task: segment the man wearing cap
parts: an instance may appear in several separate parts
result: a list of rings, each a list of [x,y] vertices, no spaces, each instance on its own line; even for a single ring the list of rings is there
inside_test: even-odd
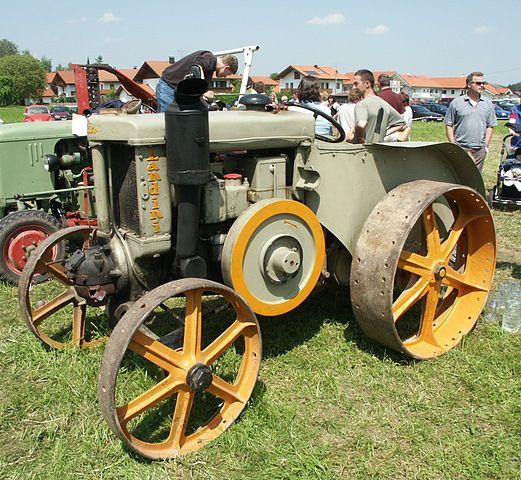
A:
[[[497,125],[495,110],[491,101],[481,96],[484,89],[483,72],[471,72],[466,79],[468,93],[453,100],[450,104],[444,120],[446,127],[446,132],[449,142],[454,143],[466,150],[480,171],[482,171],[489,147],[493,132],[493,127]]]
[[[164,112],[174,99],[174,94],[178,83],[188,76],[205,79],[209,83],[214,73],[219,78],[223,78],[238,71],[238,61],[236,57],[232,55],[225,55],[217,57],[209,51],[199,50],[182,58],[166,68],[163,72],[156,88],[156,93],[158,104],[158,112]]]

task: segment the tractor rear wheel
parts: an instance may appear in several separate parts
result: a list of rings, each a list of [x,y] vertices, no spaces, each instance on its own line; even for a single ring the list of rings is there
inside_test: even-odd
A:
[[[0,278],[9,283],[17,285],[21,274],[31,254],[41,241],[62,227],[62,223],[55,217],[41,210],[23,210],[11,213],[0,221],[0,246],[2,254],[0,258]],[[63,243],[56,244],[50,256],[54,260],[63,257],[65,248]],[[47,278],[45,274],[35,274],[32,281],[38,283],[43,281]]]
[[[474,326],[487,298],[494,274],[496,253],[496,240],[492,216],[485,200],[475,191],[465,186],[422,180],[400,185],[379,202],[366,220],[356,246],[351,273],[351,297],[354,312],[359,324],[368,336],[380,343],[418,359],[424,359],[439,356],[457,345]]]
[[[256,383],[261,359],[261,336],[255,314],[241,297],[228,287],[204,279],[182,279],[162,285],[147,293],[130,307],[115,327],[106,345],[102,360],[99,381],[100,404],[105,419],[114,433],[134,452],[151,459],[166,459],[185,455],[201,448],[224,432],[236,420],[248,401]],[[233,307],[215,314],[215,305],[224,299]]]

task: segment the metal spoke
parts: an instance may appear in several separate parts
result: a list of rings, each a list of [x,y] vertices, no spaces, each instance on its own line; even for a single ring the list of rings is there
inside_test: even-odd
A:
[[[195,397],[195,392],[188,390],[179,390],[177,397],[170,431],[167,443],[172,445],[175,448],[181,448],[184,442],[186,429]]]
[[[37,268],[39,267],[40,270],[43,270],[51,274],[54,278],[67,285],[72,285],[71,280],[67,276],[63,266],[59,263],[55,262],[45,262],[44,260],[40,260],[37,264]]]
[[[128,348],[161,368],[170,372],[176,368],[185,369],[185,364],[182,355],[179,353],[147,335],[144,331],[138,330],[133,336]]]
[[[432,268],[430,264],[429,258],[417,254],[406,250],[403,250],[398,261],[398,268],[409,272],[419,276],[424,276],[430,273]]]
[[[409,347],[417,343],[426,342],[437,347],[438,344],[435,339],[433,333],[433,325],[435,317],[437,305],[438,305],[440,290],[440,283],[432,284],[428,291],[422,316],[420,330],[417,336],[409,340],[404,342],[405,346]]]
[[[403,291],[393,304],[392,308],[393,316],[395,322],[407,311],[424,296],[427,291],[427,288],[429,284],[429,277],[421,277],[416,283],[409,288]]]
[[[422,220],[425,233],[428,253],[429,256],[434,258],[437,257],[440,249],[440,239],[439,232],[436,221],[436,217],[433,208],[433,204],[430,204],[422,214]]]
[[[458,242],[461,236],[468,224],[477,219],[489,216],[485,213],[481,214],[476,214],[478,213],[472,215],[468,214],[460,213],[454,223],[447,238],[441,245],[441,257],[446,261],[449,259],[457,245]]]
[[[482,291],[487,292],[489,289],[485,283],[480,284],[475,281],[469,274],[465,273],[461,273],[457,271],[450,267],[446,267],[446,274],[443,280],[444,283],[456,289],[461,290],[467,290]]]
[[[208,346],[203,350],[204,363],[211,366],[226,350],[230,348],[235,341],[241,336],[246,329],[251,328],[256,329],[256,324],[252,322],[242,322],[237,320],[229,327],[216,339]]]
[[[196,289],[185,292],[186,300],[185,331],[184,336],[183,353],[188,355],[193,358],[197,358],[201,350],[202,328],[202,289]]]
[[[227,382],[221,378],[215,375],[213,375],[212,383],[207,389],[208,392],[221,399],[227,403],[232,403],[237,402],[246,403],[248,398],[242,395],[238,387]]]
[[[84,340],[85,335],[86,321],[86,304],[82,303],[84,304],[75,305],[73,310],[72,329],[72,341],[75,346],[80,347]]]
[[[162,401],[170,396],[183,384],[183,380],[179,376],[169,375],[160,382],[128,403],[128,404],[117,408],[117,415],[122,425],[126,425],[131,419],[152,408]]]
[[[40,307],[32,310],[32,322],[34,326],[38,325],[46,318],[55,313],[69,304],[75,299],[75,293],[73,289],[69,289],[64,292],[58,296],[46,303]]]

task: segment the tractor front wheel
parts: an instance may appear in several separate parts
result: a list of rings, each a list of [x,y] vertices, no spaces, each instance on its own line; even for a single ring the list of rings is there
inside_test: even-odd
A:
[[[61,222],[55,217],[41,210],[22,210],[10,214],[0,221],[0,245],[2,254],[0,258],[0,279],[17,286],[22,271],[26,264],[29,257],[40,242],[62,227]],[[51,254],[53,262],[64,256],[64,243],[55,245]],[[38,283],[46,279],[45,274],[36,274],[33,278],[33,282]]]

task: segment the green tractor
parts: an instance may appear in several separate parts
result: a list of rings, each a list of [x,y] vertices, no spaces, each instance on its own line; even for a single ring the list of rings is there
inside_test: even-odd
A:
[[[54,122],[15,123],[0,126],[0,278],[10,283],[16,284],[30,254],[42,240],[64,226],[85,225],[96,221],[88,219],[94,214],[92,198],[89,192],[93,189],[91,161],[86,137],[78,137],[72,134],[72,121]],[[64,255],[64,243],[59,243],[50,254],[54,261]],[[46,277],[42,275],[36,275],[34,280],[38,282]]]
[[[175,101],[165,114],[94,116],[89,118],[89,143],[92,148],[98,227],[73,226],[52,234],[32,253],[20,279],[18,292],[21,314],[33,334],[50,348],[87,347],[101,343],[107,330],[100,321],[114,327],[105,347],[99,380],[101,412],[114,433],[131,450],[150,459],[172,458],[195,452],[226,431],[247,405],[257,379],[262,353],[261,333],[256,315],[267,317],[262,326],[269,328],[269,317],[281,316],[303,304],[317,289],[323,295],[339,284],[351,298],[353,312],[364,333],[374,341],[418,360],[438,357],[453,348],[473,329],[491,288],[496,258],[496,238],[491,213],[484,198],[484,186],[479,172],[465,151],[452,143],[352,144],[343,142],[344,130],[338,138],[316,135],[314,117],[305,111],[266,112],[269,98],[257,95],[243,97],[244,110],[209,113],[199,98],[206,88],[195,79],[179,83]],[[79,245],[60,262],[49,260],[55,246],[65,241]],[[32,284],[34,275],[44,271],[50,283]],[[320,110],[313,111],[335,125],[335,120]],[[306,311],[302,308],[298,321],[306,322]]]

